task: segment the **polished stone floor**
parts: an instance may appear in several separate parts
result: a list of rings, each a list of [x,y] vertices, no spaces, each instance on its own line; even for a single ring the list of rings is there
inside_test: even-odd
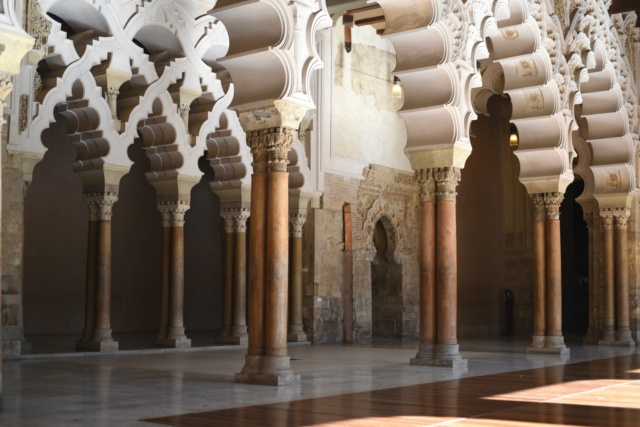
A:
[[[0,426],[51,427],[66,426],[151,426],[138,420],[165,416],[273,403],[436,382],[446,380],[530,369],[614,357],[638,352],[637,348],[605,348],[572,344],[570,357],[526,354],[527,338],[494,337],[483,339],[461,339],[462,355],[469,360],[466,371],[410,366],[407,361],[415,354],[416,343],[384,340],[367,346],[291,346],[290,353],[294,370],[302,376],[302,385],[278,388],[266,386],[235,384],[232,377],[243,365],[245,350],[211,346],[189,351],[157,352],[143,350],[139,353],[131,351],[116,355],[59,355],[55,357],[39,356],[19,361],[6,361],[3,368],[3,392],[5,411],[0,417]]]

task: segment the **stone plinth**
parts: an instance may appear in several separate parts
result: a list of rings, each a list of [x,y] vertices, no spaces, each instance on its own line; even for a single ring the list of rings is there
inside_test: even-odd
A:
[[[633,347],[637,346],[633,339],[629,336],[629,338],[628,339],[616,340],[600,340],[598,343],[599,346],[610,346],[629,347]]]
[[[235,381],[241,383],[265,385],[278,386],[285,386],[300,384],[300,375],[296,375],[290,367],[290,360],[289,356],[251,356],[247,355],[245,365],[240,373],[235,374]]]
[[[191,340],[185,337],[186,338],[157,338],[152,344],[159,347],[178,348],[187,348],[191,347]]]
[[[76,343],[76,350],[94,351],[101,352],[113,352],[118,351],[119,345],[117,341],[98,341],[90,340],[92,341],[87,341],[78,340]]]
[[[248,334],[244,334],[246,335],[238,336],[220,336],[216,337],[215,342],[220,344],[237,345],[248,345]]]
[[[564,343],[564,336],[548,336],[544,337],[538,336],[534,336],[531,346],[527,348],[527,353],[532,354],[541,354],[564,355],[569,355],[570,351]]]

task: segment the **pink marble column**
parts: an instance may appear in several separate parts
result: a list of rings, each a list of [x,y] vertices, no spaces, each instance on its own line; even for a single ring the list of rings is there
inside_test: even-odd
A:
[[[635,343],[631,335],[630,324],[629,289],[629,254],[628,249],[627,222],[630,215],[629,209],[618,209],[614,214],[616,234],[616,284],[617,306],[617,327],[615,337],[617,345],[625,345],[634,346]]]
[[[534,328],[530,350],[545,348],[546,324],[547,309],[546,300],[546,270],[545,231],[545,222],[546,214],[543,194],[532,194],[531,197],[533,205],[533,242],[534,264]]]
[[[298,212],[289,215],[289,219],[291,244],[290,251],[289,303],[289,316],[288,333],[287,338],[288,342],[307,342],[307,337],[303,327],[302,304],[302,253],[302,245],[303,227],[306,221],[306,213]]]
[[[248,352],[245,358],[245,364],[241,372],[236,374],[235,379],[239,382],[254,382],[260,368],[260,361],[265,352],[265,340],[264,336],[265,320],[265,264],[267,217],[267,174],[268,170],[267,155],[267,131],[258,130],[247,132],[247,141],[253,156],[253,171],[251,185],[251,229],[249,239],[249,299]]]
[[[460,169],[452,167],[434,169],[434,177],[437,183],[436,226],[436,246],[437,254],[436,258],[437,280],[436,292],[437,296],[437,339],[434,348],[434,361],[439,365],[455,367],[466,367],[467,361],[460,356],[457,340],[457,262],[456,189],[461,177]]]
[[[554,192],[552,193],[545,193],[544,200],[547,217],[546,226],[546,244],[545,249],[546,253],[547,299],[547,335],[545,341],[545,350],[550,353],[565,354],[569,351],[565,345],[562,330],[562,290],[561,247],[560,224],[560,205],[564,197],[564,193]]]
[[[76,342],[76,348],[80,350],[102,351],[117,351],[118,343],[113,340],[110,323],[111,301],[111,221],[113,204],[117,201],[117,195],[113,193],[90,194],[84,197],[89,206],[93,205],[97,215],[97,221],[89,221],[96,223],[89,226],[90,232],[95,235],[95,251],[88,247],[87,255],[95,256],[94,261],[88,261],[87,282],[87,299],[94,288],[93,319],[93,328],[91,336],[87,341],[83,339]],[[90,236],[88,242],[92,247],[94,243]],[[92,310],[90,304],[86,311]],[[85,327],[90,323],[85,320]],[[92,216],[96,214],[90,210]],[[93,274],[89,268],[93,269]],[[95,283],[95,288],[91,283]]]
[[[609,344],[615,342],[615,264],[614,243],[613,214],[609,209],[600,213],[602,219],[603,229],[603,237],[604,261],[603,259],[605,293],[604,294],[604,305],[603,328],[600,344]]]
[[[232,324],[229,336],[237,340],[237,344],[248,344],[246,307],[247,298],[246,279],[246,239],[247,221],[249,217],[249,211],[245,209],[239,209],[234,211],[234,233],[233,280],[233,309]]]
[[[165,337],[157,338],[154,344],[159,346],[177,348],[191,347],[191,340],[186,338],[184,324],[184,216],[189,207],[188,202],[171,202],[159,204],[158,208],[164,215],[169,214],[170,227],[163,227],[163,229],[169,228],[170,232],[169,246],[168,291],[168,322]],[[163,265],[163,274],[167,272],[167,268]],[[166,254],[166,248],[163,248],[162,252]],[[167,277],[163,277],[163,282],[167,281]],[[162,242],[165,243],[167,239]]]
[[[436,222],[436,183],[431,169],[416,170],[416,178],[419,184],[421,200],[419,245],[420,253],[420,338],[418,351],[415,357],[410,360],[411,365],[422,365],[424,361],[431,361],[433,357],[434,346],[436,342]]]

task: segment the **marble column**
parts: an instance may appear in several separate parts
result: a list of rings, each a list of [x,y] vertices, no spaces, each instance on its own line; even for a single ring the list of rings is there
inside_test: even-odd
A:
[[[592,212],[585,212],[583,216],[588,230],[588,293],[589,303],[588,326],[588,330],[583,341],[584,344],[597,344],[599,335],[597,331],[596,316],[596,288],[595,283],[596,277],[594,273],[594,252],[595,248],[594,241],[594,216]]]
[[[603,329],[600,344],[605,345],[615,342],[615,267],[614,265],[615,261],[614,246],[613,213],[609,210],[603,210],[600,214],[602,219],[603,229],[603,247],[604,291],[604,304]]]
[[[162,237],[161,260],[161,294],[160,325],[156,339],[163,340],[167,335],[169,324],[170,286],[171,262],[171,239],[172,235],[171,222],[171,213],[167,210],[161,210],[162,222]]]
[[[168,319],[165,336],[160,336],[154,341],[154,345],[175,348],[191,347],[191,340],[186,338],[184,324],[184,217],[190,205],[186,202],[170,202],[168,203],[161,203],[157,206],[163,216],[163,263],[162,274],[163,292],[168,298],[162,298],[163,306],[161,310],[168,313]],[[168,282],[168,293],[164,286]],[[168,243],[168,250],[164,245]],[[162,333],[163,324],[160,329]]]
[[[232,324],[230,332],[230,336],[237,340],[237,344],[248,344],[246,306],[247,300],[246,277],[246,237],[247,221],[249,217],[249,211],[245,209],[239,209],[234,212],[234,251],[233,274],[233,309]]]
[[[442,365],[462,368],[467,366],[467,360],[461,357],[457,340],[457,264],[456,189],[461,177],[460,169],[454,167],[434,168],[434,175],[437,185],[436,195],[437,199],[436,208],[436,259],[437,281],[436,291],[437,295],[437,339],[434,348],[434,360]]]
[[[547,217],[545,226],[546,236],[546,262],[547,284],[546,292],[547,298],[547,335],[545,339],[545,350],[550,353],[565,354],[569,351],[565,345],[562,330],[562,277],[560,221],[560,205],[564,197],[564,193],[554,192],[552,193],[545,193],[544,200]]]
[[[546,267],[545,244],[545,221],[546,215],[543,194],[531,194],[531,198],[533,205],[533,241],[534,263],[534,329],[530,349],[539,349],[544,348],[546,332],[547,328],[546,323]]]
[[[253,170],[251,182],[251,228],[249,244],[249,308],[250,312],[248,330],[249,335],[248,344],[248,351],[242,371],[234,376],[237,382],[257,382],[261,358],[264,354],[265,300],[265,262],[267,218],[267,174],[268,170],[267,155],[267,142],[266,131],[257,130],[247,133],[247,142],[251,150],[253,158],[252,166]]]
[[[436,185],[432,169],[423,169],[416,171],[416,178],[419,184],[421,200],[419,245],[420,257],[420,332],[418,352],[409,362],[413,365],[420,365],[433,359],[433,352],[436,341],[436,221]]]
[[[289,215],[290,235],[291,240],[290,255],[289,298],[289,316],[288,333],[287,338],[288,342],[307,342],[307,336],[303,328],[302,305],[302,255],[303,251],[302,245],[303,227],[306,221],[306,213],[297,212]]]
[[[220,335],[216,340],[222,343],[229,335],[231,330],[233,307],[233,274],[234,236],[234,220],[230,213],[226,212],[222,212],[222,216],[224,220],[225,237],[224,242],[225,246],[224,261],[224,274],[225,282],[224,282],[223,297],[222,330]]]
[[[89,208],[90,215],[87,254],[87,272],[86,295],[85,327],[82,338],[76,342],[76,349],[81,350],[102,351],[118,351],[118,342],[113,340],[110,322],[111,300],[111,221],[113,204],[117,201],[117,194],[108,192],[97,194],[91,194],[84,196]]]
[[[628,239],[627,232],[628,228],[627,224],[630,213],[630,209],[618,209],[614,214],[615,235],[616,245],[616,283],[617,305],[617,327],[615,337],[617,345],[623,345],[636,346],[631,334],[630,326],[629,295],[629,262]]]

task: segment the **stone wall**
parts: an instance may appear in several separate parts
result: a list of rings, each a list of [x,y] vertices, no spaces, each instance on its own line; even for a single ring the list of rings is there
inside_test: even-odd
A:
[[[418,263],[417,241],[418,231],[418,188],[412,174],[376,165],[366,168],[363,181],[325,174],[325,189],[320,210],[316,208],[306,226],[312,228],[314,245],[313,252],[313,284],[310,283],[311,273],[305,282],[305,326],[311,325],[313,329],[306,329],[311,339],[315,343],[341,342],[347,334],[356,342],[369,342],[372,334],[372,264],[376,252],[373,242],[375,224],[380,220],[386,224],[387,234],[394,243],[393,259],[402,272],[402,303],[401,328],[403,337],[417,337],[419,312]],[[343,209],[346,202],[352,206],[352,238],[353,244],[352,281],[350,290],[345,288],[345,267],[347,263],[347,254],[344,250],[344,232]],[[344,314],[347,310],[346,305],[351,305],[353,318],[345,323]],[[353,301],[345,301],[345,295],[352,295]],[[353,330],[345,331],[345,325],[352,325]]]

